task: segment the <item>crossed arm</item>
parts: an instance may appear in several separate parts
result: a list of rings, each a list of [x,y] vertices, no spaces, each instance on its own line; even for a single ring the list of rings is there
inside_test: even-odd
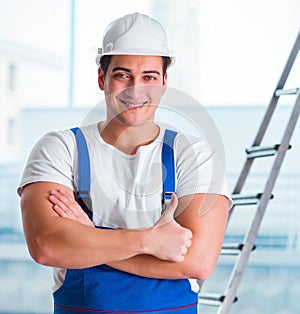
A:
[[[175,197],[164,215],[153,228],[134,230],[110,230],[94,228],[75,200],[72,191],[64,186],[48,182],[38,182],[26,186],[22,191],[21,203],[24,231],[30,253],[34,260],[42,264],[56,267],[69,268],[84,268],[102,264],[107,264],[120,270],[146,277],[171,279],[188,278],[205,279],[214,269],[221,248],[227,220],[228,206],[228,201],[226,197],[212,194],[213,199],[204,215],[200,215],[200,210],[207,202],[207,194],[198,194],[180,198],[177,207],[177,201]],[[179,213],[175,221],[173,217],[176,206]]]
[[[23,189],[21,197],[21,203],[23,226],[28,248],[33,259],[40,264],[56,267],[67,268],[86,268],[101,264],[122,261],[141,254],[154,256],[161,260],[166,260],[174,262],[182,262],[191,244],[192,231],[179,225],[173,218],[169,219],[177,205],[177,200],[174,198],[172,203],[157,225],[151,228],[135,230],[113,230],[99,229],[86,223],[82,219],[85,215],[74,199],[73,191],[64,186],[49,182],[39,182],[26,185]],[[50,192],[64,190],[69,200],[78,206],[77,211],[79,216],[59,215],[53,208],[53,203],[49,201]]]
[[[118,262],[112,263],[109,265],[120,270],[142,276],[154,278],[172,279],[189,278],[193,278],[201,280],[206,279],[213,271],[220,253],[226,226],[228,210],[228,199],[224,196],[211,195],[212,200],[208,201],[211,207],[207,210],[205,214],[201,215],[201,207],[207,206],[203,203],[207,202],[205,194],[195,194],[197,195],[186,196],[179,199],[178,209],[185,209],[176,217],[176,221],[182,226],[191,230],[193,234],[192,243],[183,261],[179,263],[172,263],[160,260],[153,256],[147,255],[140,255]]]
[[[204,279],[208,277],[214,268],[220,252],[226,226],[228,209],[228,200],[225,196],[208,194],[195,194],[180,198],[178,203],[176,220],[179,225],[192,231],[193,236],[191,245],[188,250],[184,252],[184,259],[180,262],[170,262],[170,260],[163,260],[156,256],[148,254],[141,254],[117,261],[108,263],[111,267],[134,274],[146,277],[170,279],[189,278]],[[91,225],[90,221],[73,198],[63,191],[60,192],[54,191],[50,198],[54,205],[54,209],[60,216],[78,221],[84,224]],[[174,208],[169,208],[165,215],[156,225],[163,226],[173,220]],[[160,243],[162,247],[169,246],[172,235],[170,234],[168,239],[160,238]],[[175,242],[177,235],[173,233],[174,239]]]

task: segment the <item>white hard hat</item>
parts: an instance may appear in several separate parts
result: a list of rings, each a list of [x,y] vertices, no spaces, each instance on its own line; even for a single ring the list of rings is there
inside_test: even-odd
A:
[[[172,61],[171,64],[175,63],[175,59],[171,51],[169,50],[168,45],[166,32],[160,23],[146,15],[138,13],[130,14],[116,20],[109,25],[105,32],[103,39],[103,44],[102,48],[98,48],[98,54],[96,60],[97,65],[100,66],[100,60],[102,56],[109,55],[134,55],[157,56],[163,56],[170,57]]]

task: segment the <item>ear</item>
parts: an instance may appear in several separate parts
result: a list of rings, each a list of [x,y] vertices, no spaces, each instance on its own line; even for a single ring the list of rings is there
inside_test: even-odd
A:
[[[104,73],[101,67],[99,67],[98,70],[98,84],[100,89],[103,90],[104,90]]]
[[[167,77],[168,79],[167,71],[164,75],[163,80],[163,86],[162,95],[164,95],[166,91],[167,85]]]

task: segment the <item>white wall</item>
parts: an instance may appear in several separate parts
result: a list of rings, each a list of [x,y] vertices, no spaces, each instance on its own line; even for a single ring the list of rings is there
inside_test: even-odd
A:
[[[203,20],[201,31],[202,45],[201,53],[203,74],[201,81],[203,101],[212,103],[263,104],[270,98],[300,28],[300,2],[296,0],[255,0],[247,1],[229,0],[225,1],[211,0],[202,0],[201,16]],[[300,67],[298,67],[296,75],[299,79]],[[299,80],[291,82],[292,86],[296,83],[299,85]]]
[[[166,1],[154,0],[154,14],[167,28],[171,42],[176,54],[177,61],[169,76],[169,84],[186,92],[197,98],[203,105],[234,105],[264,104],[268,102],[300,28],[300,0],[294,0],[202,0],[198,1],[192,0],[183,1],[179,0]],[[298,62],[297,72],[289,83],[293,88],[299,85],[300,62]]]

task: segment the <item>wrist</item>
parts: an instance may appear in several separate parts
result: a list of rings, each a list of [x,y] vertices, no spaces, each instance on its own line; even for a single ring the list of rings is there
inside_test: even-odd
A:
[[[154,255],[155,257],[155,248],[156,250],[155,244],[156,232],[155,228],[148,228],[140,231],[139,240],[140,238],[140,246],[141,254]]]
[[[126,230],[127,238],[126,244],[127,248],[131,251],[133,255],[147,254],[151,254],[151,241],[152,229],[150,228],[144,228],[146,229],[132,230],[128,232],[130,230]]]

